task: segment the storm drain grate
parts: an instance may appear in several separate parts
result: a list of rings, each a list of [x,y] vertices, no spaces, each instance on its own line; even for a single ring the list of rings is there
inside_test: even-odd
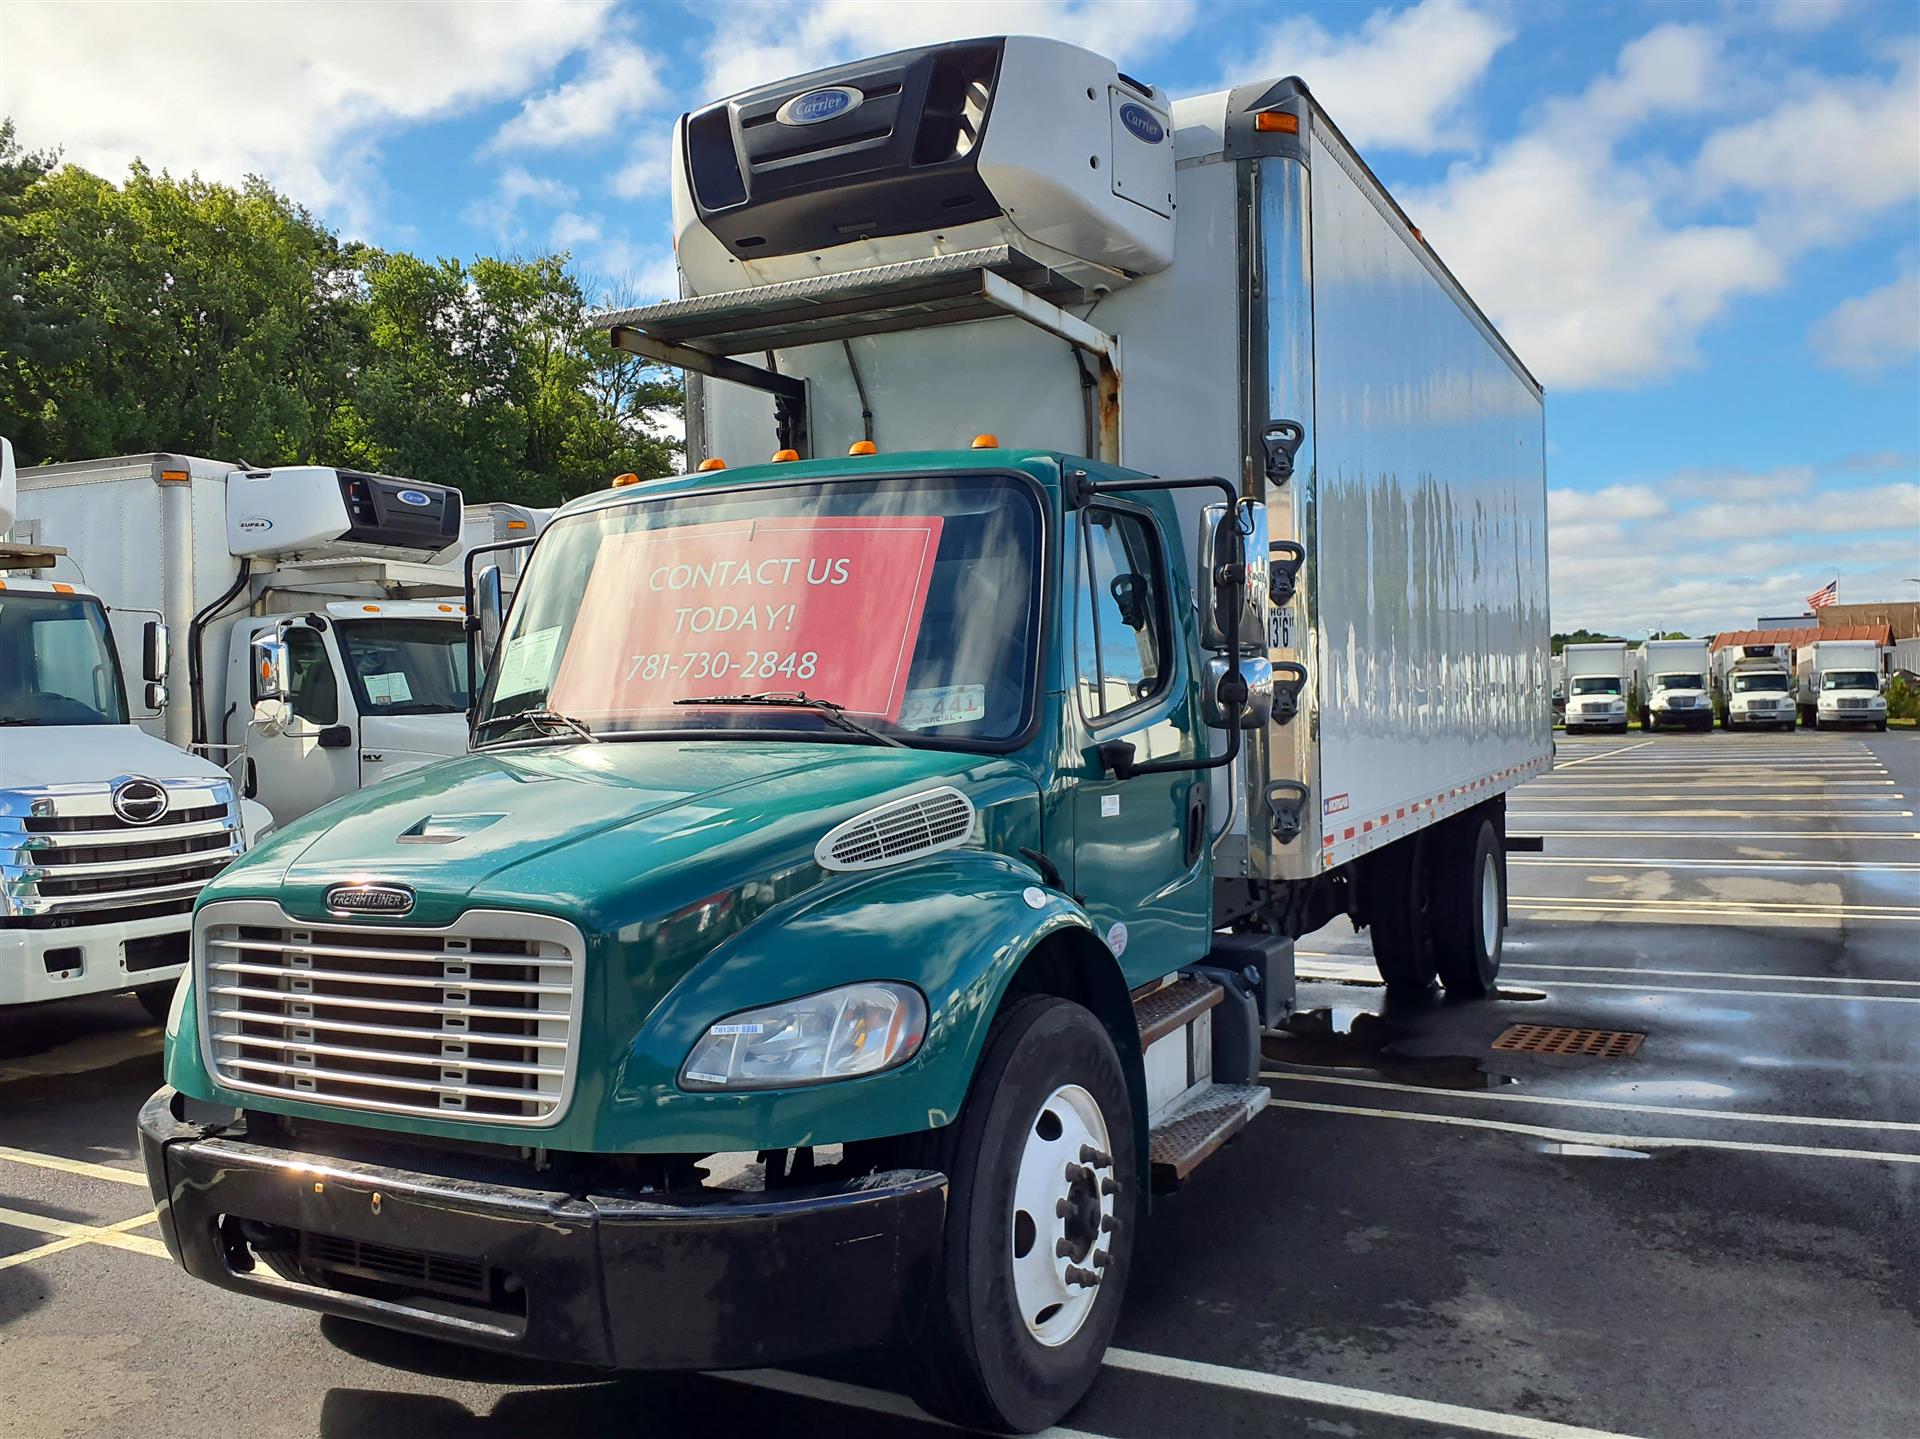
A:
[[[1591,1029],[1535,1024],[1515,1024],[1503,1031],[1492,1043],[1493,1050],[1535,1054],[1613,1058],[1629,1057],[1635,1054],[1646,1036],[1643,1032]]]

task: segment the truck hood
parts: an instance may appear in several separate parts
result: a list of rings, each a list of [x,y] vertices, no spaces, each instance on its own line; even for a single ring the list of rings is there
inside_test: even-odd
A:
[[[472,753],[335,801],[293,824],[210,886],[206,898],[272,895],[294,917],[325,919],[325,890],[345,880],[374,880],[407,885],[417,896],[407,925],[448,924],[464,910],[489,906],[561,914],[589,933],[607,934],[669,914],[682,905],[812,865],[812,847],[830,826],[879,801],[945,782],[971,791],[984,779],[1017,771],[1007,760],[950,752],[823,743],[699,740],[569,744]],[[1038,793],[1026,779],[1021,787],[1031,803]]]
[[[136,725],[10,726],[0,730],[0,790],[39,788],[51,785],[104,784],[122,776],[139,775],[159,781],[204,781],[230,778],[218,765],[185,752],[149,734]]]

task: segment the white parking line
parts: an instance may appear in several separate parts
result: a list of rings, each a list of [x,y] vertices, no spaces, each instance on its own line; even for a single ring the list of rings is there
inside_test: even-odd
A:
[[[1692,809],[1669,808],[1633,810],[1618,809],[1608,806],[1605,811],[1607,818],[1755,818],[1775,820],[1791,817],[1791,811],[1771,810]],[[1564,820],[1575,816],[1565,809],[1531,808],[1537,803],[1522,791],[1518,793],[1509,808],[1510,817],[1523,819],[1531,815],[1546,819]],[[1809,817],[1821,820],[1844,818],[1869,818],[1878,819],[1911,818],[1915,812],[1906,808],[1868,811],[1846,810],[1823,810]]]
[[[1422,1095],[1436,1099],[1463,1099],[1672,1116],[1694,1119],[1812,1127],[1920,1133],[1920,1122],[1857,1119],[1724,1110],[1513,1093],[1502,1090],[1455,1090],[1290,1070],[1264,1070],[1261,1079],[1332,1085]]]
[[[1564,763],[1555,763],[1552,773],[1590,763],[1597,760],[1643,748],[1653,741],[1644,740],[1636,744],[1629,744]]]
[[[1822,831],[1689,830],[1685,831],[1568,829],[1564,830],[1546,830],[1534,828],[1529,832],[1543,838],[1573,839],[1584,838],[1602,838],[1663,839],[1724,842],[1744,842],[1754,840],[1843,840],[1857,842],[1892,841],[1907,843],[1920,839],[1920,831],[1907,830],[1869,831],[1862,830]],[[1564,820],[1572,816],[1557,816]]]
[[[1795,913],[1817,912],[1838,917],[1880,917],[1920,919],[1920,906],[1875,904],[1857,905],[1809,900],[1763,900],[1757,899],[1723,900],[1707,898],[1669,900],[1663,897],[1641,896],[1563,896],[1513,895],[1510,902],[1537,905],[1611,908],[1623,905],[1645,905],[1747,914],[1787,911]]]
[[[1543,857],[1510,857],[1507,862],[1510,867],[1583,867],[1606,866],[1665,869],[1722,869],[1807,871],[1812,870],[1858,872],[1903,872],[1920,871],[1920,861],[1878,861],[1805,860],[1782,858],[1664,858],[1597,856],[1555,856]]]
[[[1747,972],[1706,971],[1581,964],[1561,964],[1521,961],[1503,961],[1502,969],[1564,970],[1687,978],[1716,978],[1823,983],[1828,984],[1858,984],[1920,988],[1920,980],[1798,975],[1781,975]]]
[[[1544,1140],[1611,1148],[1699,1148],[1789,1156],[1868,1160],[1904,1164],[1920,1164],[1920,1154],[1820,1146],[1806,1146],[1707,1138],[1690,1139],[1587,1132],[1466,1116],[1443,1115],[1275,1098],[1270,1101],[1270,1107],[1406,1121],[1511,1133]]]
[[[87,1161],[77,1160],[4,1146],[0,1146],[0,1160],[147,1188],[147,1180],[144,1173]]]
[[[1180,1380],[1270,1397],[1433,1425],[1448,1426],[1514,1439],[1624,1439],[1616,1433],[1522,1416],[1224,1366],[1219,1364],[1110,1348],[1105,1365],[1164,1379]]]
[[[1592,989],[1626,991],[1649,997],[1670,994],[1704,994],[1752,998],[1871,1002],[1920,1003],[1920,997],[1831,991],[1805,992],[1788,989],[1764,989],[1688,986],[1652,983],[1637,984],[1555,979],[1541,981],[1555,989]],[[1384,985],[1370,960],[1333,955],[1335,963],[1300,969],[1296,977],[1303,982],[1322,982],[1377,987]],[[1556,968],[1579,969],[1586,966],[1545,966],[1514,964],[1502,967],[1516,969]],[[1763,975],[1736,976],[1761,983],[1773,977]],[[1780,982],[1795,982],[1790,976]]]

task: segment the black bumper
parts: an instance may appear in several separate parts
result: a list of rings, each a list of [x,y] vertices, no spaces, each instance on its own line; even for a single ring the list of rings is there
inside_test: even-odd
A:
[[[783,1188],[776,1195],[696,1192],[641,1199],[516,1188],[266,1146],[185,1120],[176,1091],[163,1087],[141,1109],[140,1143],[166,1246],[190,1274],[223,1288],[418,1334],[532,1357],[624,1369],[695,1369],[763,1366],[885,1342],[915,1327],[929,1289],[945,1217],[946,1177],[919,1169],[838,1184]],[[268,1251],[298,1260],[292,1279],[256,1260]]]

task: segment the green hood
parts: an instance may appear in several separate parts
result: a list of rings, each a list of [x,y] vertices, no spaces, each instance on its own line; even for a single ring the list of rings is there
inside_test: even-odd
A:
[[[294,917],[324,921],[323,893],[332,885],[353,878],[403,883],[417,894],[407,925],[445,925],[467,908],[495,906],[560,914],[595,935],[672,913],[682,905],[811,861],[812,848],[828,827],[880,800],[944,781],[961,785],[1006,775],[1015,767],[998,758],[941,751],[822,743],[700,740],[567,744],[476,753],[420,770],[326,806],[288,829],[210,886],[206,898],[273,897]],[[680,893],[683,879],[698,893]]]

